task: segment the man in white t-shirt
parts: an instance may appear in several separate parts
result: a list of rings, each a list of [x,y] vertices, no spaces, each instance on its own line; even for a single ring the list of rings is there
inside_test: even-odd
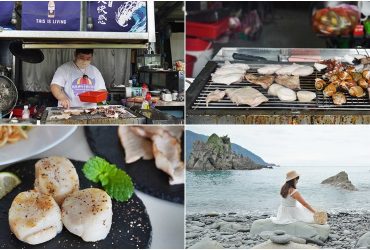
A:
[[[91,63],[93,56],[93,49],[76,49],[75,54],[75,59],[60,66],[55,73],[51,83],[51,91],[53,95],[58,101],[58,105],[64,108],[77,107],[96,107],[96,104],[93,103],[81,102],[78,95],[85,92],[89,91],[106,90],[105,82],[99,70],[94,66]]]

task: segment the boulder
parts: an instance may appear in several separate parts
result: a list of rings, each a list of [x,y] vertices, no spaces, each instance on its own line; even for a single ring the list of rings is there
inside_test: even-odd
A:
[[[221,232],[229,232],[233,233],[245,231],[247,228],[240,225],[236,223],[224,222],[217,222],[219,223],[215,223],[209,228],[214,229],[216,229],[220,231]]]
[[[337,187],[342,188],[349,191],[357,191],[357,189],[351,182],[348,177],[348,175],[344,170],[336,175],[328,178],[321,182],[321,184],[328,184]]]
[[[251,228],[250,233],[253,235],[258,235],[265,231],[272,231],[281,230],[286,232],[287,234],[298,237],[298,238],[319,240],[324,241],[328,239],[330,228],[329,224],[322,225],[314,224],[310,224],[302,222],[296,222],[288,224],[275,224],[269,219],[262,219],[254,221]]]
[[[188,248],[193,249],[223,249],[223,247],[219,242],[212,240],[211,239],[207,237],[208,238],[204,238],[190,247]]]
[[[257,245],[252,248],[253,249],[319,249],[316,246],[307,244],[301,244],[293,242],[291,242],[287,244],[280,244],[274,243],[270,240],[269,240],[265,242]]]
[[[370,247],[370,232],[367,233],[361,236],[357,242],[355,247],[358,248],[362,248],[369,249]]]

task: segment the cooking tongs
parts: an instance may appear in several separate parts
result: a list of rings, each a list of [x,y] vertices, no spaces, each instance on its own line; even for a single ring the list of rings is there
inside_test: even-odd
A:
[[[232,57],[236,60],[240,60],[250,62],[270,63],[275,63],[278,61],[274,61],[268,60],[266,58],[258,56],[251,55],[238,53],[233,53]]]

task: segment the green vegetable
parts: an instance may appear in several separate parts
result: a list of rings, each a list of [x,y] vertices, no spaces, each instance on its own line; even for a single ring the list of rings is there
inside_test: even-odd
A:
[[[132,181],[130,177],[127,173],[120,169],[115,165],[110,163],[104,159],[96,156],[89,159],[84,165],[82,170],[86,177],[88,179],[95,183],[100,182],[107,193],[114,199],[118,201],[125,201],[129,200],[134,192],[134,187]]]

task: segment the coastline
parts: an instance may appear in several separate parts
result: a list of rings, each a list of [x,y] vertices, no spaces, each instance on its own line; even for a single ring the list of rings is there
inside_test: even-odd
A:
[[[253,215],[245,215],[232,212],[226,213],[217,213],[211,212],[209,213],[195,213],[186,215],[186,248],[190,247],[196,243],[207,237],[212,240],[216,241],[221,244],[224,248],[251,248],[256,245],[267,241],[259,236],[252,236],[249,231],[254,220],[270,218],[271,214]],[[330,232],[328,240],[319,248],[347,248],[345,249],[355,248],[356,243],[361,236],[370,231],[370,211],[361,211],[353,210],[351,211],[334,212],[328,214],[329,218],[328,223],[330,226]]]

